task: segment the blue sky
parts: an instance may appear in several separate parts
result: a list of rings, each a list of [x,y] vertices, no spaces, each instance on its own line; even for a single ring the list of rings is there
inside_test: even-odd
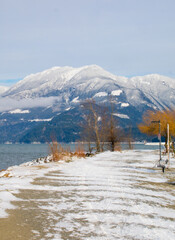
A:
[[[54,66],[69,66],[78,67],[91,64],[96,64],[117,75],[130,76],[143,75],[151,73],[156,73],[166,75],[175,78],[175,0],[14,0],[0,0],[0,82],[1,85],[8,84],[23,78],[29,74],[39,72]],[[11,78],[11,82],[3,82]]]

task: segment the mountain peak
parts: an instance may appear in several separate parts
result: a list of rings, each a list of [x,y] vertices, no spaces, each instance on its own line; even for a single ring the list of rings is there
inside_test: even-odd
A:
[[[0,95],[6,92],[9,88],[10,87],[4,86],[0,86]]]
[[[44,71],[26,76],[25,78],[17,83],[2,95],[8,97],[16,99],[34,99],[42,97],[57,97],[59,103],[68,106],[75,103],[72,99],[79,99],[78,102],[95,96],[100,102],[103,95],[103,101],[105,101],[105,97],[114,91],[121,92],[117,98],[117,101],[122,100],[131,105],[140,105],[149,103],[150,107],[167,107],[175,103],[175,79],[157,74],[151,74],[129,78],[114,75],[97,65],[93,64],[94,65],[88,65],[77,68],[66,66],[62,67],[58,66],[53,67]],[[124,104],[123,106],[128,104]]]

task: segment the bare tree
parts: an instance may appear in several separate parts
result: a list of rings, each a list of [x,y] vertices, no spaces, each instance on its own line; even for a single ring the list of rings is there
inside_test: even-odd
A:
[[[108,116],[109,114],[109,119],[107,125],[107,142],[109,143],[111,151],[115,151],[115,146],[117,143],[118,147],[119,147],[121,139],[121,130],[118,126],[118,122],[117,121],[114,117],[114,100],[112,96],[110,96],[109,99],[109,105],[108,109],[109,113]]]
[[[82,139],[86,141],[88,145],[88,150],[89,154],[92,154],[93,147],[92,146],[92,141],[94,137],[92,136],[94,135],[92,129],[92,124],[90,115],[86,114],[85,116],[84,114],[84,120],[85,120],[82,125],[82,130],[83,128],[82,135]]]
[[[87,100],[82,104],[84,108],[85,112],[85,118],[84,135],[87,141],[89,146],[89,150],[91,149],[90,146],[91,146],[90,141],[94,141],[96,145],[96,151],[99,152],[104,151],[105,143],[108,143],[111,151],[115,151],[115,146],[117,142],[118,146],[121,138],[121,132],[120,128],[117,128],[118,123],[117,122],[115,118],[114,120],[114,104],[112,100],[112,98],[110,98],[110,103],[109,101],[108,107],[99,105],[97,105],[93,99],[89,99]]]
[[[87,135],[90,141],[90,138],[94,140],[96,145],[96,151],[99,152],[101,151],[100,144],[100,133],[99,126],[98,121],[99,123],[99,117],[96,110],[95,109],[95,105],[96,107],[95,101],[92,99],[88,99],[82,104],[84,108],[86,111],[86,132],[87,130],[86,137]]]
[[[133,141],[132,134],[132,128],[130,125],[127,129],[127,133],[126,131],[125,134],[124,140],[127,144],[128,142],[128,147],[130,150],[134,148],[132,142]]]

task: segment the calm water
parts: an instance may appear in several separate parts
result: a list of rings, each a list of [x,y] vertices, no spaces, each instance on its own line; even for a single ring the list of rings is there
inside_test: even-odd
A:
[[[44,144],[6,144],[0,144],[0,169],[5,169],[10,166],[17,165],[18,165],[25,162],[31,161],[39,157],[45,156],[48,155],[49,151],[48,145]]]
[[[10,166],[18,165],[25,162],[31,161],[40,157],[43,157],[48,155],[49,153],[49,146],[46,144],[0,144],[0,169],[5,169],[9,167]],[[134,147],[134,149],[158,149],[158,145],[149,145],[139,144],[135,144]],[[75,148],[75,144],[71,144],[69,145],[72,150],[76,149]],[[127,145],[124,144],[123,143],[122,148],[127,149]]]

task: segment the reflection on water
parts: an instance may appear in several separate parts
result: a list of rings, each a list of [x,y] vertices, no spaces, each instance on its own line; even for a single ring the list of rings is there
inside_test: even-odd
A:
[[[162,240],[166,239],[171,240],[175,240],[175,186],[166,183],[174,178],[175,169],[168,170],[163,174],[161,170],[153,169],[153,163],[157,156],[153,155],[151,151],[144,152],[138,151],[130,151],[121,153],[107,153],[101,154],[95,157],[68,163],[61,166],[59,171],[54,171],[47,173],[44,177],[36,178],[32,184],[32,188],[20,190],[20,192],[14,195],[20,199],[12,203],[18,208],[7,211],[11,215],[6,219],[0,219],[0,239],[25,239],[42,240],[51,239],[64,240],[68,239],[72,240],[93,239],[108,239],[112,240],[119,239]]]

